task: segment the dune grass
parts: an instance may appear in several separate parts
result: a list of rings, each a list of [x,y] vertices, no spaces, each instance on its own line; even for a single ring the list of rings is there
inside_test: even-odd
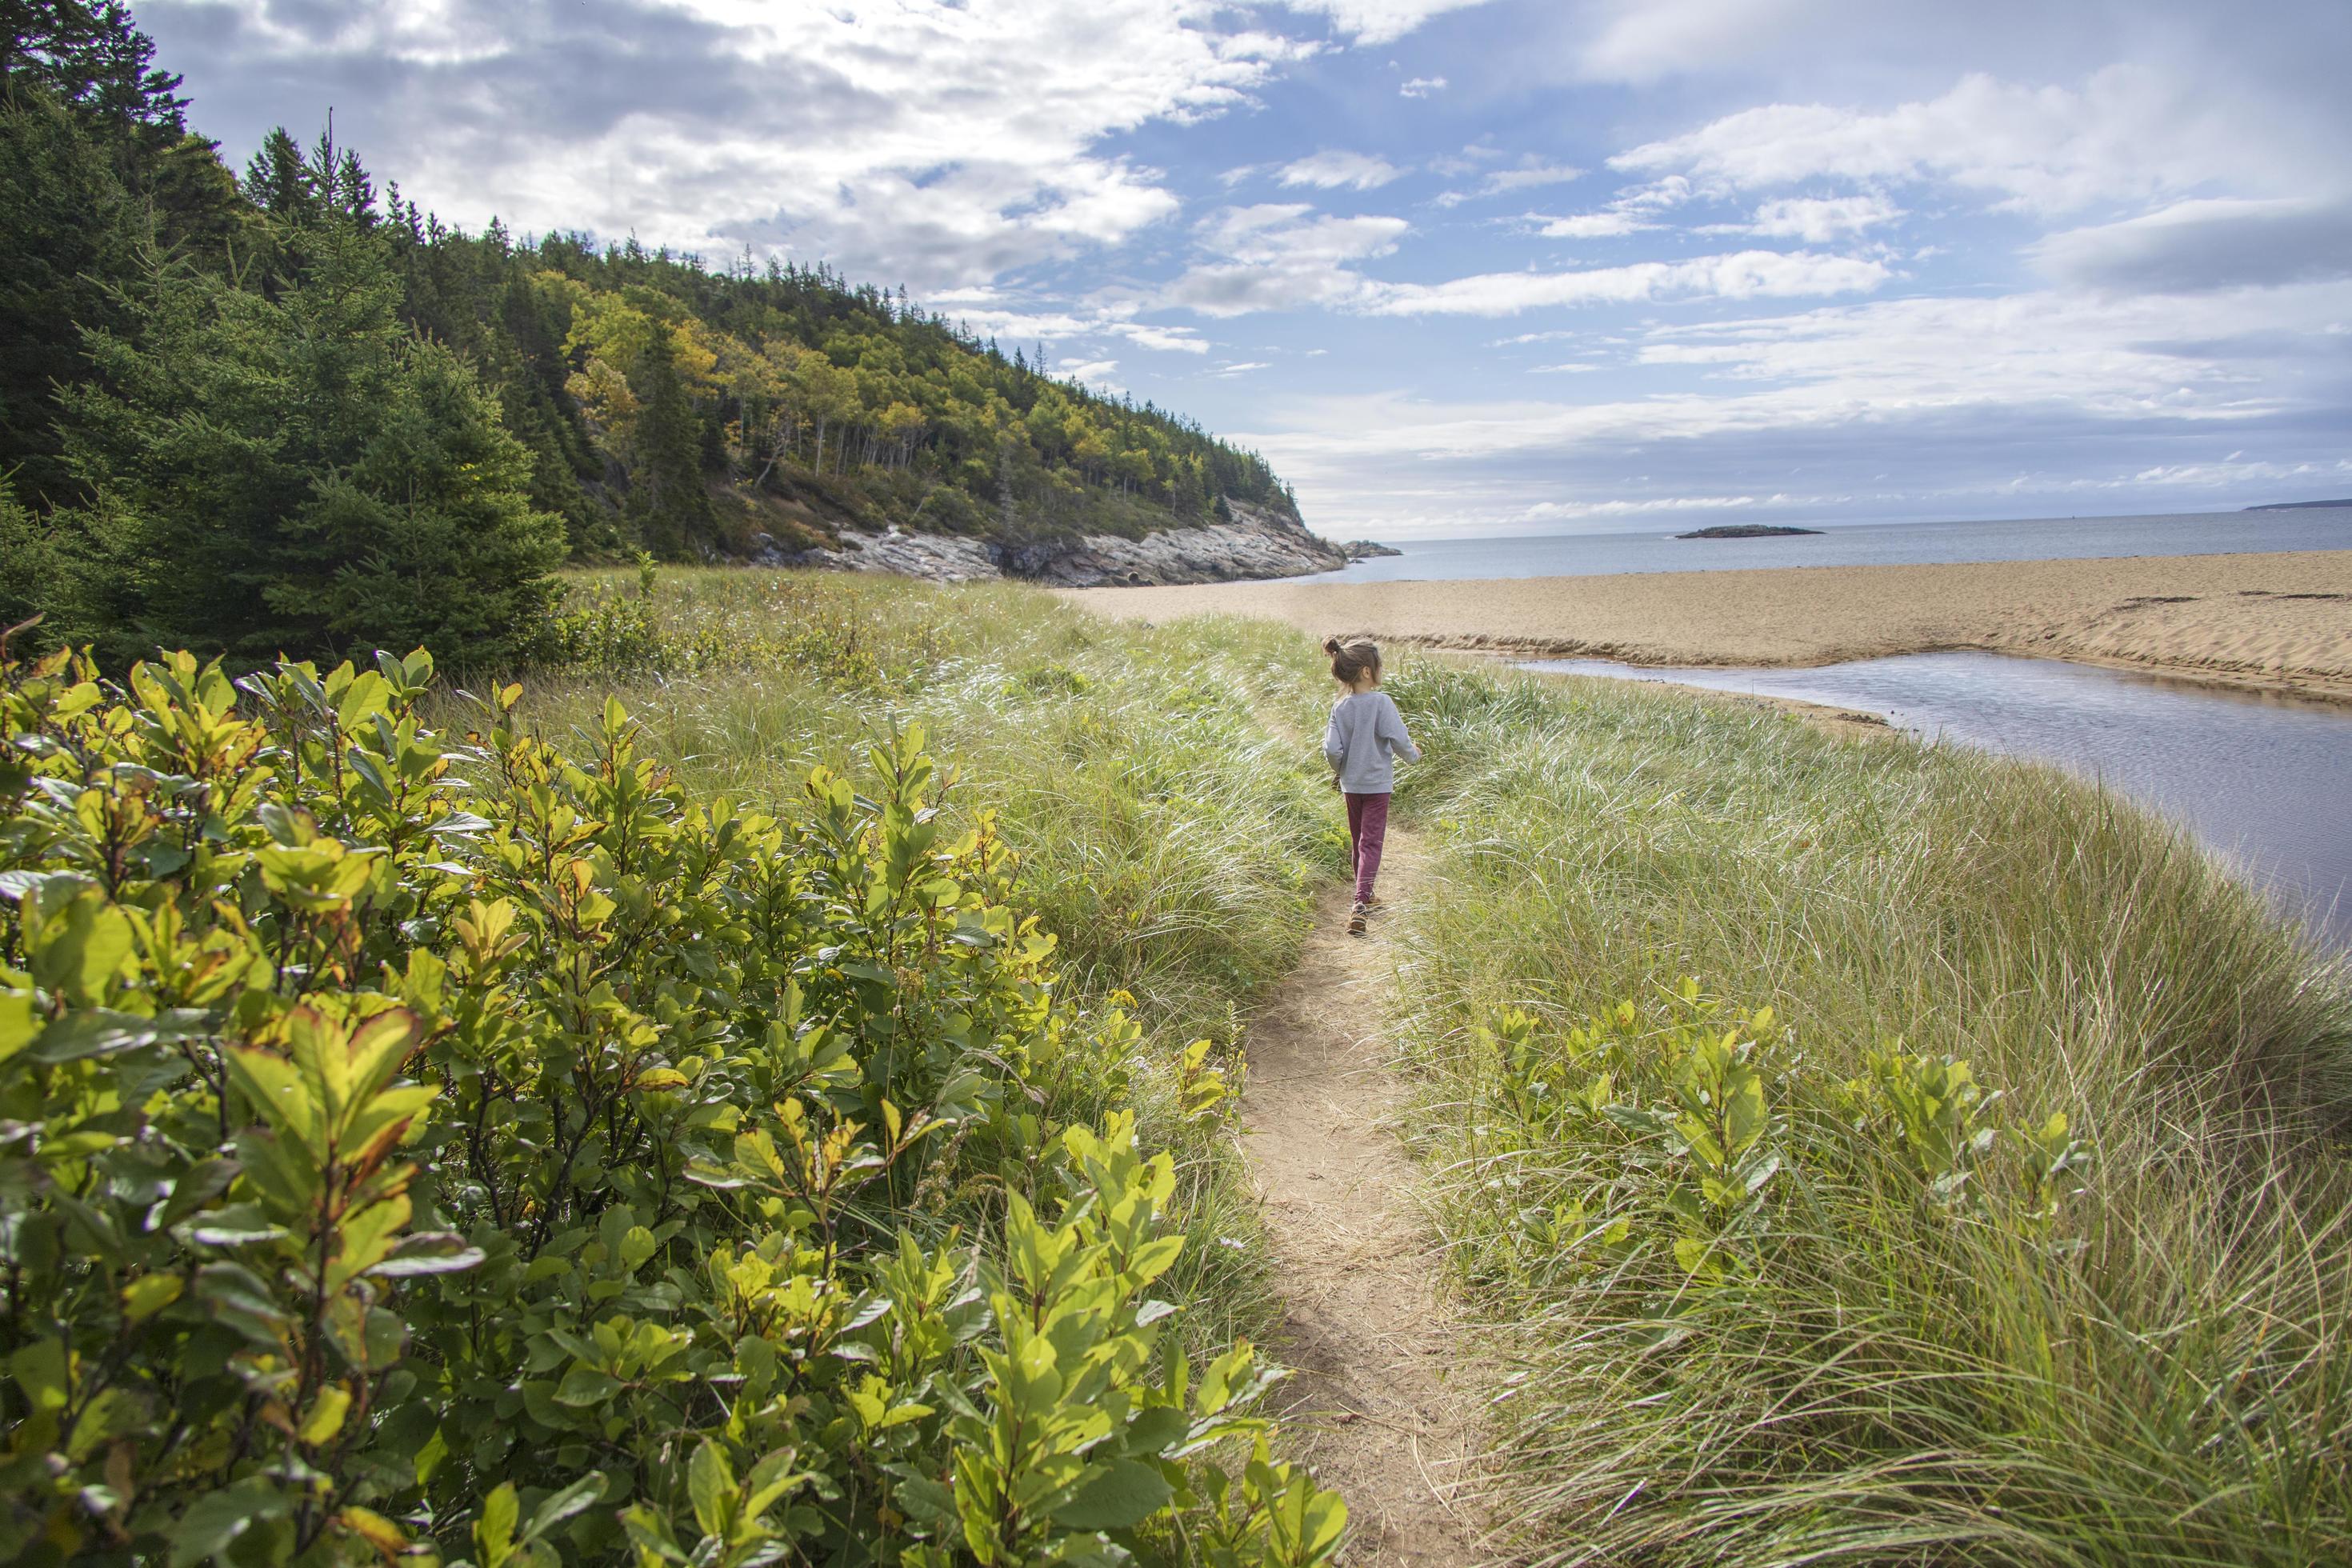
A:
[[[922,725],[934,752],[961,776],[944,808],[967,824],[987,814],[1018,857],[1017,902],[1058,940],[1064,993],[1087,1006],[1124,1005],[1146,1032],[1131,1082],[1064,1084],[1060,1116],[1132,1104],[1145,1141],[1178,1152],[1189,1243],[1170,1285],[1181,1294],[1194,1347],[1265,1334],[1275,1321],[1256,1214],[1226,1121],[1187,1123],[1179,1103],[1184,1046],[1207,1037],[1213,1063],[1232,1064],[1242,1045],[1240,1021],[1255,994],[1295,963],[1317,887],[1344,858],[1344,834],[1313,752],[1268,731],[1265,717],[1312,700],[1283,633],[1240,622],[1168,632],[1106,625],[1033,589],[1007,584],[942,586],[853,575],[663,569],[646,589],[633,573],[575,574],[572,597],[583,615],[571,670],[526,677],[525,716],[553,731],[589,722],[616,695],[644,729],[646,745],[692,784],[770,810],[793,809],[809,767],[821,763],[850,774],[864,748],[896,726]]]
[[[1410,1133],[1429,1163],[1431,1205],[1472,1314],[1517,1370],[1496,1407],[1495,1514],[1532,1563],[2303,1563],[2352,1557],[2352,1270],[2342,1118],[2352,1106],[2352,1011],[2344,973],[2172,827],[2059,773],[1959,749],[1833,741],[1787,717],[1630,685],[1509,676],[1423,658],[1389,683],[1430,754],[1400,796],[1436,849],[1434,891],[1404,936],[1408,1054],[1428,1077]]]
[[[1955,749],[1835,742],[1782,716],[1647,688],[1520,677],[1438,658],[1406,658],[1390,683],[1428,752],[1399,799],[1435,851],[1430,897],[1400,916],[1403,1048],[1424,1090],[1408,1124],[1469,1322],[1512,1373],[1493,1406],[1492,1514],[1528,1563],[2302,1563],[2352,1556],[2352,1268],[2342,1126],[2352,1103],[2352,1011],[2346,974],[2175,830],[2054,773]],[[530,713],[551,727],[581,721],[615,690],[694,783],[782,805],[810,763],[839,764],[889,725],[919,722],[965,775],[950,810],[990,813],[1023,857],[1022,895],[1062,941],[1067,988],[1093,1005],[1129,997],[1150,1037],[1137,1081],[1067,1091],[1132,1099],[1184,1163],[1191,1275],[1179,1281],[1200,1339],[1268,1329],[1274,1303],[1233,1140],[1189,1129],[1179,1106],[1180,1047],[1202,1036],[1230,1054],[1250,1000],[1294,963],[1318,883],[1339,871],[1342,836],[1308,746],[1327,695],[1307,638],[1243,623],[1108,626],[1021,588],[719,572],[664,574],[648,598],[624,574],[581,579],[573,674],[534,681]]]

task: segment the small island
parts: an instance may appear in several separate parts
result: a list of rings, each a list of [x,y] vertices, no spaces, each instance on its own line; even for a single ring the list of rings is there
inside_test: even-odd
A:
[[[1370,540],[1358,540],[1342,543],[1339,547],[1350,563],[1378,557],[1400,556],[1403,553],[1400,549]]]
[[[1675,535],[1678,540],[1738,539],[1821,534],[1822,531],[1784,525],[1738,524],[1716,526]]]
[[[2245,512],[2304,510],[2352,510],[2352,498],[2260,504],[2244,508]]]

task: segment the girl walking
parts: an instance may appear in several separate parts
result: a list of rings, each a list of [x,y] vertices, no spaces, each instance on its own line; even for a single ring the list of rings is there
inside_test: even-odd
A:
[[[1368,912],[1375,904],[1375,883],[1382,852],[1396,758],[1417,762],[1421,753],[1409,736],[1394,701],[1379,689],[1382,669],[1380,649],[1370,640],[1341,641],[1332,637],[1324,643],[1333,678],[1347,689],[1334,705],[1322,750],[1346,800],[1355,878],[1354,902],[1348,930],[1356,936],[1365,933]]]

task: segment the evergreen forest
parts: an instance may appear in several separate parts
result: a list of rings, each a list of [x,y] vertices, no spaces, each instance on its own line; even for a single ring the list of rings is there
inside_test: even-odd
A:
[[[533,657],[559,593],[549,573],[568,561],[771,559],[829,542],[843,525],[963,533],[1008,547],[1199,523],[1239,500],[1296,516],[1296,501],[1262,460],[1155,406],[1107,398],[1043,374],[1044,349],[1009,353],[895,291],[782,260],[713,268],[698,257],[568,233],[519,238],[496,221],[471,234],[428,214],[326,132],[308,145],[279,129],[238,174],[189,123],[179,83],[117,0],[9,0],[0,21],[0,626],[42,616],[38,642],[91,647],[112,667],[165,646],[226,655],[235,664],[422,645],[465,665],[507,665]]]

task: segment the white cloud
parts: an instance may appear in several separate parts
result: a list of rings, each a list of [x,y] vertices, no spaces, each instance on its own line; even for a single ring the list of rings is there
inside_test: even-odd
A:
[[[1905,215],[1884,196],[1872,195],[1829,198],[1788,198],[1768,201],[1759,205],[1751,225],[1724,226],[1728,230],[1769,237],[1789,237],[1821,245],[1895,220]]]
[[[1654,229],[1659,226],[1625,210],[1604,210],[1554,217],[1528,215],[1537,225],[1536,232],[1544,238],[1591,238],[1614,237]]]
[[[1423,99],[1446,89],[1450,83],[1444,76],[1413,77],[1400,84],[1399,96],[1408,99]]]
[[[2338,486],[2352,477],[2352,458],[2326,462],[2241,461],[2236,454],[2217,462],[2160,465],[2140,470],[2130,477],[2135,482],[2174,487],[2220,489],[2239,488],[2252,482],[2275,483],[2318,482]]]
[[[1209,343],[1192,328],[1161,326],[1144,322],[1121,321],[1107,325],[1101,330],[1125,338],[1138,346],[1149,350],[1204,354],[1208,352]]]
[[[1133,321],[1138,300],[1103,297],[1074,310],[1036,304],[996,289],[971,289],[944,291],[917,300],[919,307],[938,310],[979,336],[999,338],[1008,344],[1038,342],[1065,344],[1075,341],[1097,345],[1093,353],[1072,355],[1072,363],[1091,363],[1108,340],[1118,340],[1142,350],[1206,355],[1212,344],[1194,329]]]
[[[1270,362],[1235,362],[1223,364],[1208,374],[1217,377],[1225,378],[1236,376],[1248,373],[1269,368]]]
[[[1779,495],[1762,499],[1749,493],[1727,496],[1675,496],[1640,500],[1617,499],[1599,501],[1541,502],[1528,508],[1520,514],[1519,521],[1544,521],[1683,511],[1743,509],[1763,504],[1785,503],[1790,498]]]
[[[1648,81],[1671,73],[1737,57],[1786,26],[1791,16],[1809,8],[1807,0],[1606,0],[1591,8],[1601,14],[1590,20],[1577,62],[1585,75],[1604,79]]]
[[[2268,293],[2246,289],[2190,301],[2038,291],[1991,298],[1920,298],[1825,308],[1780,318],[1654,328],[1638,356],[1641,363],[1701,366],[1720,379],[1790,385],[1801,402],[1830,394],[1846,407],[1887,410],[1964,405],[2021,406],[2050,403],[2116,416],[2160,411],[2180,417],[2235,418],[2273,407],[2290,390],[2291,374],[2258,372],[2228,345],[2280,325],[2281,317],[2316,327],[2352,307],[2352,286],[2323,285]]]
[[[1646,184],[1624,188],[1601,210],[1559,216],[1531,214],[1526,216],[1543,237],[1562,238],[1616,237],[1662,227],[1657,216],[1693,199],[1696,193],[1689,179],[1676,174]]]
[[[1651,261],[1610,268],[1555,272],[1530,271],[1483,274],[1434,284],[1392,284],[1380,287],[1361,308],[1380,315],[1454,314],[1500,316],[1537,308],[1631,302],[1697,296],[1722,298],[1788,297],[1872,291],[1888,278],[1888,269],[1877,261],[1806,253],[1785,254],[1753,250],[1675,262]]]
[[[1585,171],[1575,166],[1544,162],[1537,159],[1527,159],[1517,168],[1492,172],[1482,182],[1481,194],[1494,195],[1570,182],[1581,177]]]
[[[1387,282],[1363,277],[1356,264],[1391,253],[1409,225],[1395,217],[1318,216],[1308,204],[1297,203],[1227,207],[1198,226],[1200,244],[1212,258],[1189,268],[1156,301],[1216,317],[1317,306],[1384,316],[1509,315],[1538,308],[1635,302],[1700,296],[1737,299],[1868,292],[1892,276],[1882,261],[1803,252],[1789,254],[1753,250],[1668,262],[1645,262],[1605,268],[1490,273],[1431,283]]]
[[[518,232],[578,228],[723,255],[749,247],[829,259],[854,275],[932,289],[984,280],[1124,239],[1178,211],[1159,171],[1098,148],[1105,138],[1150,123],[1194,121],[1245,103],[1283,68],[1318,47],[1262,31],[1235,31],[1221,0],[1066,0],[853,7],[813,0],[603,0],[581,13],[478,0],[358,0],[328,7],[266,0],[154,0],[152,10],[199,39],[223,90],[205,101],[234,119],[308,113],[278,84],[301,81],[340,98],[337,129],[425,204],[469,226],[498,215]],[[259,131],[207,116],[205,122],[248,145]]]
[[[1284,165],[1278,178],[1285,186],[1309,186],[1321,189],[1349,188],[1360,191],[1374,189],[1397,180],[1404,172],[1380,156],[1346,152],[1322,151]]]
[[[1342,304],[1360,298],[1370,285],[1349,264],[1390,253],[1410,225],[1396,217],[1316,216],[1310,205],[1268,204],[1223,209],[1199,226],[1200,243],[1213,258],[1188,268],[1165,292],[1163,303],[1185,306],[1214,318],[1261,310]]]
[[[1527,374],[1577,374],[1596,373],[1605,368],[1599,363],[1574,361],[1551,364],[1529,367]]]
[[[1410,33],[1434,16],[1486,4],[1486,0],[1280,0],[1291,11],[1328,16],[1335,27],[1360,45],[1391,42]]]
[[[1449,209],[1468,200],[1575,181],[1587,172],[1577,166],[1549,162],[1535,154],[1523,156],[1515,167],[1486,172],[1475,190],[1448,190],[1433,199],[1436,205]],[[1435,161],[1433,166],[1448,174],[1470,173],[1476,165],[1469,159],[1447,158]],[[1491,149],[1479,148],[1467,150],[1496,156]]]
[[[2185,201],[2126,221],[2066,231],[2046,237],[2032,248],[2037,260],[2054,277],[2085,287],[2178,293],[2246,286],[2271,286],[2352,276],[2352,198],[2303,198],[2273,199],[2206,198]]]
[[[1056,365],[1056,374],[1062,378],[1091,386],[1102,391],[1115,394],[1126,390],[1111,379],[1118,367],[1118,361],[1106,359],[1076,362],[1063,362]]]
[[[405,5],[358,5],[341,8],[329,27],[320,26],[328,18],[278,14],[270,5],[226,1],[226,8],[236,11],[257,42],[291,53],[304,52],[325,42],[337,51],[363,52],[394,61],[429,68],[468,65],[505,58],[513,51],[513,40],[498,25],[497,16],[460,0],[416,0]]]
[[[1438,172],[1449,175],[1458,175],[1476,171],[1507,156],[1504,150],[1485,142],[1465,144],[1457,153],[1443,155],[1431,160],[1430,166]]]
[[[1687,133],[1637,146],[1611,159],[1611,166],[1632,172],[1685,174],[1706,188],[1724,192],[1777,186],[1825,178],[1864,183],[1941,179],[1993,195],[2006,206],[2056,213],[2104,202],[2159,197],[2231,173],[2242,164],[2236,142],[2215,119],[2211,106],[2175,78],[2142,68],[2118,64],[2093,74],[2080,90],[2000,82],[1985,73],[1966,75],[1944,95],[1879,112],[1821,104],[1774,103],[1725,116]]]

